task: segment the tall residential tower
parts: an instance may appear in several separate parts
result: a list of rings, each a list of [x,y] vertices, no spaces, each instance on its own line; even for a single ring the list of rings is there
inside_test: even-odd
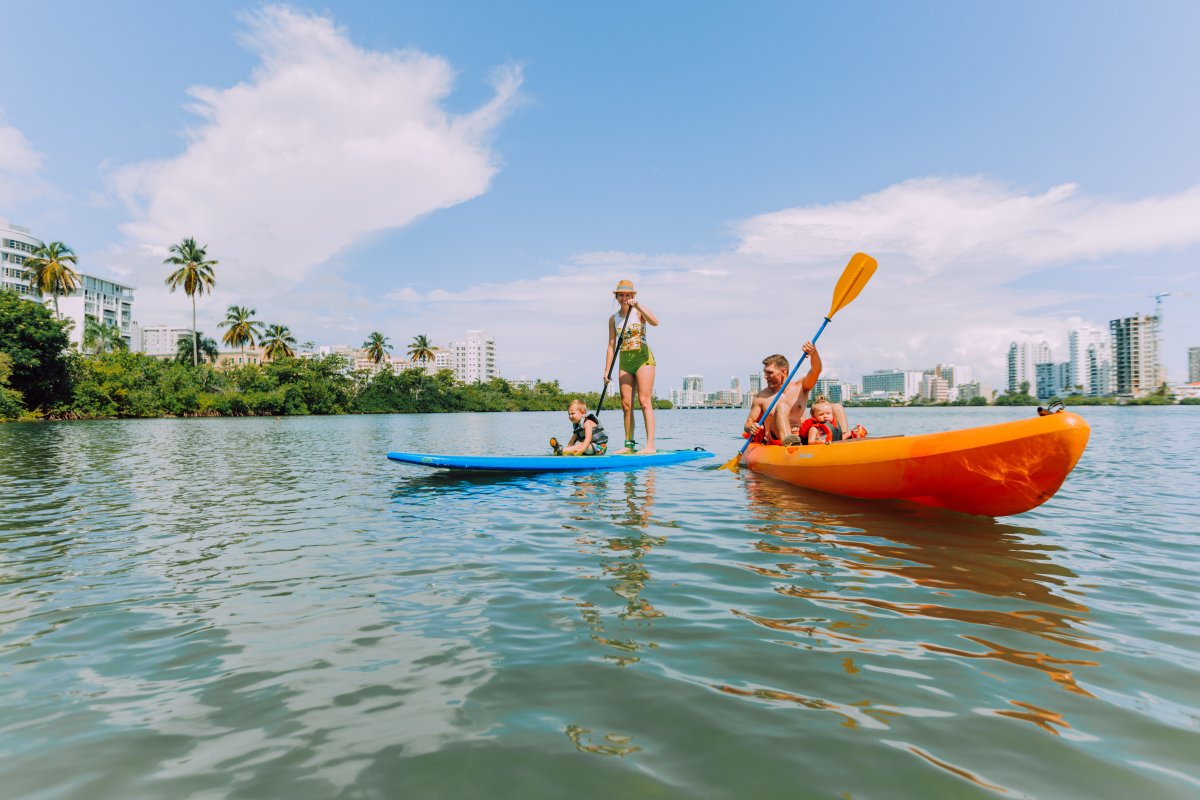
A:
[[[1120,395],[1144,396],[1154,391],[1162,382],[1159,366],[1157,334],[1157,316],[1141,315],[1109,321],[1113,342],[1113,362],[1115,378],[1114,392]]]

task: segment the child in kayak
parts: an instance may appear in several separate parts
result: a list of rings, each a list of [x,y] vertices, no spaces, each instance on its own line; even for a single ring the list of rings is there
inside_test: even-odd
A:
[[[595,414],[588,411],[586,403],[577,397],[568,404],[568,416],[573,426],[572,438],[564,448],[553,436],[550,441],[551,447],[556,455],[604,455],[607,450],[608,437]]]
[[[795,435],[784,440],[784,444],[826,444],[845,439],[861,438],[866,436],[866,429],[861,425],[856,425],[844,438],[840,425],[835,419],[834,404],[823,395],[815,400],[811,408],[811,416],[805,419],[795,431]],[[791,442],[794,437],[799,442]]]

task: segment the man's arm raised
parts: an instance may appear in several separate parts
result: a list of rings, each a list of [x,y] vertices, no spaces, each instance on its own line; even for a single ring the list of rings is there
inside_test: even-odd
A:
[[[814,387],[821,373],[823,365],[819,353],[811,341],[804,343],[803,351],[809,355],[810,367],[809,371],[802,382],[802,387],[803,391],[806,396]]]

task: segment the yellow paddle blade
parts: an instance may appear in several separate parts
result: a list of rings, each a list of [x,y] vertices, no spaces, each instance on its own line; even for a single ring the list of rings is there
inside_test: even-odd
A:
[[[814,343],[836,312],[847,305],[856,298],[876,271],[878,265],[875,259],[862,252],[852,255],[835,288],[831,309],[824,323],[813,338]],[[738,473],[741,456],[749,442],[730,460],[718,468]],[[774,400],[768,410],[774,406]]]
[[[862,252],[853,254],[835,288],[831,309],[828,315],[830,319],[841,309],[854,300],[865,286],[877,269],[877,260]]]

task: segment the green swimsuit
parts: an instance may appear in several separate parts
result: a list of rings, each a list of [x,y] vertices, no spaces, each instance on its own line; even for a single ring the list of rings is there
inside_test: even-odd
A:
[[[623,339],[619,342],[620,354],[619,365],[620,371],[634,374],[643,366],[656,364],[654,357],[647,343],[645,325],[639,312],[637,322],[631,319],[626,327]],[[619,332],[625,322],[619,311],[612,318],[615,329]]]

